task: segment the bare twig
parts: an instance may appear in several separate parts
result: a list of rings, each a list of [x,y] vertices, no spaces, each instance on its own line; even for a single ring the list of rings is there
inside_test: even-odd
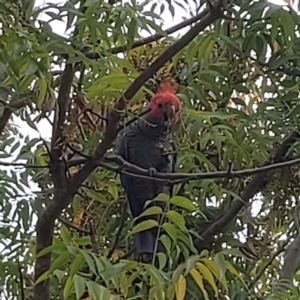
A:
[[[90,231],[88,230],[86,230],[77,226],[76,226],[71,222],[67,220],[63,217],[59,216],[61,217],[58,217],[58,218],[62,223],[68,227],[73,229],[80,233],[82,233],[88,235],[90,234]]]

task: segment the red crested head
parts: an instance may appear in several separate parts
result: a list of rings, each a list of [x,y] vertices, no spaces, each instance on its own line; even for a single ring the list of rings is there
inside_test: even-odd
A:
[[[150,111],[148,112],[147,116],[159,120],[159,121],[175,123],[178,121],[179,115],[181,108],[181,104],[178,98],[175,93],[177,88],[177,86],[169,81],[167,81],[162,84],[160,88],[157,92],[151,99],[149,107]]]

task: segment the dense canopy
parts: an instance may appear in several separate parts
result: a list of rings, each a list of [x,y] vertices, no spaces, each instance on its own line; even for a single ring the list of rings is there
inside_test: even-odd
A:
[[[299,195],[300,135],[299,131],[300,19],[298,1],[284,1],[279,4],[263,0],[254,1],[232,0],[157,0],[147,1],[91,0],[47,1],[40,7],[31,0],[19,1],[0,1],[0,219],[1,252],[0,261],[1,299],[92,299],[96,300],[147,299],[198,299],[299,299],[300,268]],[[176,173],[150,173],[123,160],[116,155],[116,138],[119,131],[143,114],[151,97],[165,79],[170,79],[178,85],[177,95],[183,104],[180,119],[175,129],[176,157]],[[119,176],[123,171],[133,177],[145,176],[175,184],[172,198],[160,193],[156,200],[167,202],[170,209],[163,211],[155,205],[143,213],[148,215],[161,213],[163,222],[145,221],[135,226]],[[161,230],[161,241],[168,252],[157,254],[150,263],[136,261],[132,245],[132,234],[156,226]],[[167,18],[174,18],[177,25],[166,29]]]

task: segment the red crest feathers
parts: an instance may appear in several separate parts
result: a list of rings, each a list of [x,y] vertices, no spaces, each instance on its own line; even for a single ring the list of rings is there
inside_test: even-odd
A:
[[[175,84],[168,80],[168,81],[163,82],[160,87],[160,88],[157,93],[161,93],[168,92],[176,94],[175,93],[176,91],[178,86],[179,85]]]

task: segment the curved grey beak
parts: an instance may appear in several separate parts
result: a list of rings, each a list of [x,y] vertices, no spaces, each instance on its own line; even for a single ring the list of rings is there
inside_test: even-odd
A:
[[[167,120],[165,121],[172,121],[175,115],[176,109],[174,105],[167,105],[165,109],[165,112],[164,113]]]

